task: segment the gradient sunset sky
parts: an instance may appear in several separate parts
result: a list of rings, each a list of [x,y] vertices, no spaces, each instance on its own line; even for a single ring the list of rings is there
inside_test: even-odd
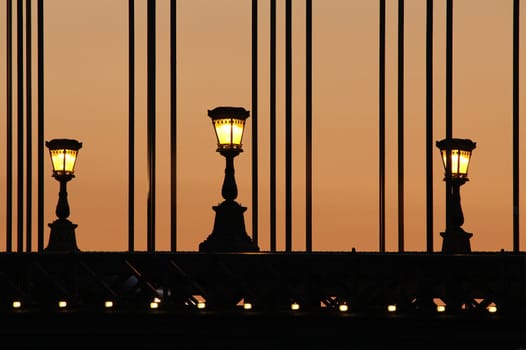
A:
[[[45,0],[45,139],[73,138],[83,142],[76,168],[76,178],[68,184],[71,221],[79,225],[76,231],[78,247],[85,251],[123,251],[127,249],[128,109],[128,0]],[[378,0],[313,0],[313,251],[378,251]],[[221,192],[225,161],[216,151],[216,141],[207,111],[217,106],[238,106],[251,109],[251,0],[178,0],[177,114],[178,118],[178,250],[193,251],[211,233],[214,217],[212,207],[222,201]],[[458,0],[454,2],[453,137],[473,139],[477,144],[470,167],[469,182],[461,188],[465,230],[474,233],[471,242],[472,251],[512,250],[512,0]],[[405,0],[405,250],[426,251],[425,136],[425,28],[426,0]],[[293,189],[292,209],[293,251],[305,250],[305,2],[297,0],[293,2]],[[169,251],[169,82],[169,0],[157,0],[157,250]],[[386,97],[386,251],[397,251],[397,19],[398,1],[387,0]],[[146,250],[147,161],[146,152],[146,1],[136,0],[136,250]],[[259,244],[261,251],[269,251],[269,0],[259,2]],[[285,133],[285,48],[284,1],[278,1],[277,21],[278,185],[277,250],[285,250]],[[445,138],[445,0],[434,1],[434,140]],[[247,230],[251,236],[251,121],[249,117],[244,140],[244,152],[235,159],[238,201],[249,209],[244,213]],[[439,251],[443,242],[439,234],[445,227],[443,169],[437,148],[434,154],[434,250]],[[0,24],[0,135],[6,135],[6,55],[5,0],[1,0]],[[59,184],[51,177],[51,161],[45,161],[45,223],[54,221]],[[5,142],[0,142],[0,213],[5,213]],[[525,64],[525,25],[521,25],[521,69]],[[520,218],[526,218],[525,197],[521,195]],[[526,156],[521,143],[521,170]],[[521,121],[520,135],[525,135],[525,123]],[[5,227],[5,214],[1,214],[0,227]],[[36,225],[36,195],[33,201]],[[526,246],[521,235],[521,251]],[[2,237],[0,249],[6,248]],[[36,226],[33,235],[36,248]],[[526,178],[521,171],[521,184]],[[46,226],[45,245],[49,232]],[[33,104],[36,117],[36,97]]]

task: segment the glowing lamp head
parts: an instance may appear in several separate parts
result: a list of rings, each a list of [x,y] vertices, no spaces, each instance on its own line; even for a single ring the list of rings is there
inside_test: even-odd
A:
[[[468,180],[467,176],[472,150],[476,148],[476,143],[468,139],[457,139],[454,138],[450,139],[444,139],[435,143],[440,150],[445,171],[446,171],[446,178]],[[451,172],[449,176],[448,172],[448,165]]]
[[[249,116],[249,111],[248,111],[241,107],[217,107],[212,110],[208,110],[208,115],[212,120],[218,143],[218,152],[229,150],[234,150],[238,152],[242,152],[242,139],[245,125],[245,121]]]
[[[50,153],[53,169],[53,177],[68,176],[73,177],[74,173],[74,169],[79,149],[82,147],[82,143],[71,139],[54,139],[50,141],[46,141],[46,147],[48,147]]]

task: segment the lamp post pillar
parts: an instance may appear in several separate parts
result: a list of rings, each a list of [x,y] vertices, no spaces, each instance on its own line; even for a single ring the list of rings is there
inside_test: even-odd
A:
[[[56,208],[56,214],[58,219],[47,225],[51,228],[48,245],[45,249],[45,251],[79,251],[76,241],[75,229],[76,229],[78,225],[73,223],[68,219],[70,212],[67,196],[67,182],[74,176],[56,176],[56,178],[60,184],[59,199]]]
[[[239,107],[219,107],[208,111],[208,115],[211,117],[218,143],[217,153],[218,152],[225,157],[226,163],[223,185],[221,191],[224,201],[218,205],[212,207],[216,214],[212,233],[207,238],[207,239],[199,244],[199,252],[256,252],[260,249],[247,234],[243,215],[247,208],[242,206],[235,201],[238,195],[238,191],[235,179],[234,158],[242,152],[242,137],[246,118],[249,116],[249,112],[243,108]]]
[[[244,220],[244,212],[248,209],[235,201],[238,193],[235,178],[234,161],[234,157],[240,153],[240,150],[225,150],[220,152],[226,159],[225,175],[222,187],[222,194],[224,201],[218,205],[212,207],[216,214],[214,222],[213,230],[206,240],[199,244],[199,252],[255,252],[259,251],[259,247],[253,242],[246,232]]]
[[[70,210],[67,197],[67,182],[72,178],[63,178],[58,180],[60,184],[59,197],[59,199],[56,208],[56,214],[58,218],[62,219],[66,219],[70,214]]]
[[[464,222],[464,216],[462,210],[460,196],[460,187],[468,181],[468,169],[472,151],[476,148],[476,143],[468,139],[463,139],[449,138],[436,142],[437,146],[440,150],[445,171],[445,175],[444,179],[446,187],[446,231],[440,233],[443,238],[442,253],[467,253],[471,252],[470,241],[472,234],[464,231],[461,227]]]
[[[225,200],[235,200],[238,194],[237,185],[235,180],[234,159],[240,152],[236,150],[232,150],[230,151],[222,151],[221,154],[225,157],[226,161],[225,174],[224,181],[222,187],[222,195]]]
[[[462,211],[460,195],[460,186],[464,184],[465,180],[460,179],[456,180],[450,180],[448,186],[448,209],[446,219],[446,228],[450,230],[458,228],[463,225],[464,221],[463,211]]]
[[[466,179],[448,179],[446,182],[447,189],[446,204],[446,231],[440,233],[443,238],[442,252],[447,253],[471,253],[470,240],[473,234],[464,231],[461,227],[464,222],[464,218],[461,205],[460,192],[460,186],[466,182]]]
[[[51,228],[48,245],[44,251],[65,252],[79,251],[76,243],[75,230],[77,225],[67,219],[70,214],[70,210],[67,195],[67,184],[74,176],[74,168],[78,151],[82,147],[82,143],[71,139],[55,139],[45,143],[49,149],[53,168],[53,177],[60,183],[59,195],[55,213],[58,218],[53,223],[47,224]]]

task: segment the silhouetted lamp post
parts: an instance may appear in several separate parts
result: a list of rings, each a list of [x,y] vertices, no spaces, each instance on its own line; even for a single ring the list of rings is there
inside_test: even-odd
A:
[[[460,197],[460,186],[464,184],[468,179],[467,175],[472,151],[476,147],[476,143],[468,139],[460,139],[452,138],[435,142],[437,146],[440,150],[445,171],[446,193],[446,231],[441,233],[443,240],[442,252],[447,253],[464,253],[471,252],[470,241],[472,234],[464,231],[461,227],[464,222],[464,218],[461,206]]]
[[[60,184],[59,198],[56,208],[56,215],[59,218],[49,225],[51,229],[48,245],[45,251],[78,251],[75,234],[75,229],[77,225],[68,220],[70,212],[67,196],[67,190],[66,188],[67,182],[74,178],[74,169],[79,149],[82,147],[82,143],[71,139],[54,139],[50,141],[46,141],[46,145],[49,150],[53,168],[53,176]]]
[[[199,252],[242,252],[259,251],[258,245],[254,244],[246,232],[243,215],[247,208],[242,206],[235,201],[237,197],[237,187],[234,174],[234,158],[242,152],[242,139],[246,119],[249,117],[249,112],[241,107],[218,107],[208,111],[208,115],[212,120],[218,144],[217,152],[226,158],[226,164],[224,181],[222,187],[222,194],[224,201],[213,208],[216,213],[213,230],[206,240],[199,244]]]

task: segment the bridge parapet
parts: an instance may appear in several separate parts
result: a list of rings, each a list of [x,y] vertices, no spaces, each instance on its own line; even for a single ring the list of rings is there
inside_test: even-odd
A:
[[[398,313],[436,313],[438,309],[450,313],[475,313],[487,314],[490,310],[506,315],[526,311],[526,255],[513,253],[474,253],[463,255],[416,253],[359,253],[355,252],[283,253],[137,253],[77,252],[72,253],[0,253],[0,303],[5,310],[13,310],[13,301],[19,301],[25,310],[36,312],[57,309],[59,300],[67,301],[69,310],[105,310],[110,303],[114,310],[149,310],[151,302],[158,303],[154,307],[170,312],[192,312],[200,308],[223,311],[242,309],[245,302],[253,310],[266,311],[290,311],[294,302],[303,310],[322,312],[344,308],[350,312],[385,313],[389,305],[395,306]]]

